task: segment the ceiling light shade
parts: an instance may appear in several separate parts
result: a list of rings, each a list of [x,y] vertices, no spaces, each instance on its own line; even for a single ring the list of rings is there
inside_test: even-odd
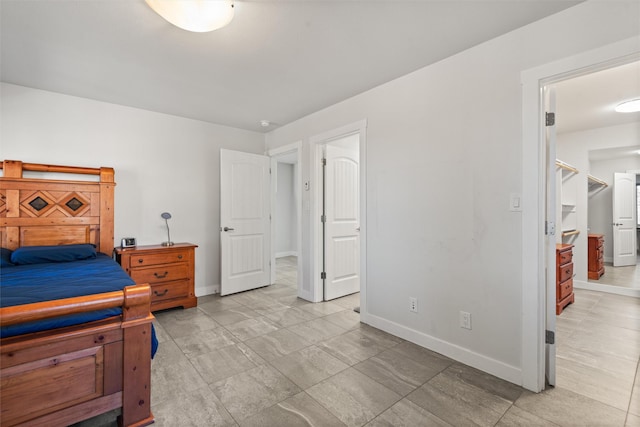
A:
[[[627,101],[617,105],[614,110],[617,112],[629,113],[634,112],[640,112],[640,98],[632,100],[628,101]]]
[[[172,24],[187,31],[198,32],[210,32],[225,26],[233,19],[234,13],[233,0],[145,0],[148,5],[157,13],[166,20]]]

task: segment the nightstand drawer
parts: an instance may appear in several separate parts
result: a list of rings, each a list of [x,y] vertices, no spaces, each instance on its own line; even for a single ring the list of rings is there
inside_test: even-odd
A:
[[[570,279],[566,281],[559,284],[557,290],[557,298],[558,300],[562,300],[573,292],[573,281],[574,280]]]
[[[558,271],[558,276],[557,280],[561,283],[564,282],[569,279],[572,278],[573,274],[573,263],[570,263],[566,265],[559,266]]]
[[[146,266],[179,262],[187,261],[189,259],[189,255],[188,251],[170,251],[172,252],[158,253],[150,253],[148,254],[144,253],[131,256],[131,267],[134,268],[140,266]]]
[[[170,282],[159,284],[153,285],[151,291],[151,302],[153,303],[158,301],[162,301],[177,298],[182,298],[188,296],[189,283],[187,280],[182,280],[184,281]]]
[[[572,260],[572,252],[573,251],[569,250],[567,251],[563,251],[558,254],[559,258],[559,265],[564,265],[571,262]]]
[[[173,264],[161,265],[143,268],[132,268],[131,277],[136,283],[149,283],[151,284],[178,280],[183,279],[188,279],[190,275],[189,267],[187,263],[179,263]]]

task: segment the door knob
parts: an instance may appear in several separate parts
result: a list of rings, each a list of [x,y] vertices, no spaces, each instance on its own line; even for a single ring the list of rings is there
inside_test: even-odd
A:
[[[227,232],[228,231],[232,231],[235,229],[233,228],[225,227],[224,226],[223,231]]]

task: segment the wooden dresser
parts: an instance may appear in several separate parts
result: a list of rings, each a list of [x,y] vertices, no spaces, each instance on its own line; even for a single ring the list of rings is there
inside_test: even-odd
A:
[[[172,246],[151,245],[128,248],[116,248],[116,259],[122,267],[132,278],[137,283],[149,283],[151,287],[151,310],[154,311],[181,306],[185,308],[196,307],[197,301],[194,292],[195,245],[188,243],[177,243]]]
[[[572,253],[573,245],[569,244],[556,244],[556,314],[559,315],[567,305],[574,302],[575,298],[573,290],[573,272]]]
[[[588,234],[588,279],[597,280],[605,273],[603,258],[604,250],[604,235],[600,234]]]

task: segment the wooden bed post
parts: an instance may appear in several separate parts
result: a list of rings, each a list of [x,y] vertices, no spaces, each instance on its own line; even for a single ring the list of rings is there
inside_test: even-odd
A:
[[[18,218],[20,215],[19,204],[20,190],[7,189],[5,194],[6,198],[5,202],[7,218]],[[20,240],[20,228],[15,226],[10,227],[6,226],[4,236],[2,236],[2,246],[14,250],[19,246]],[[2,162],[3,168],[3,177],[8,178],[22,178],[23,174],[22,161],[6,160]]]
[[[21,161],[6,160],[3,163],[4,177],[9,178],[23,178],[23,170]]]
[[[100,197],[100,238],[98,251],[107,254],[111,254],[114,247],[114,211],[113,213],[115,184],[114,177],[114,168],[100,167],[100,184],[101,188]]]
[[[153,416],[150,409],[151,355],[151,324],[149,320],[154,318],[150,313],[150,287],[146,285],[132,288],[125,288],[125,304],[123,308],[123,321],[122,325],[124,337],[123,360],[123,396],[122,413],[119,419],[119,424],[125,426],[144,426],[153,422]]]

